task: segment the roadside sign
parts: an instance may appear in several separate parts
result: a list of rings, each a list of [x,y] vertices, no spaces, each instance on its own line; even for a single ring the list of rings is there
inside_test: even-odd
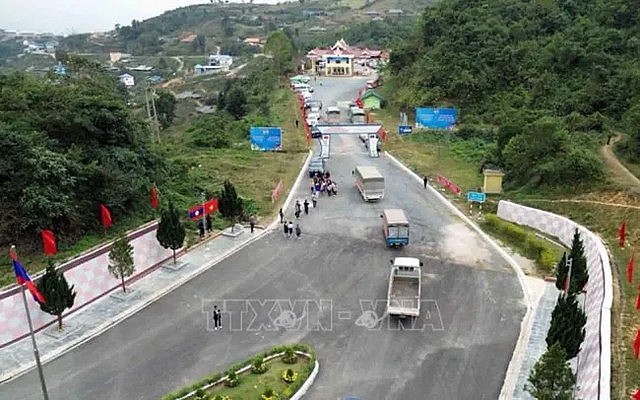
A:
[[[412,133],[412,127],[409,125],[400,125],[398,129],[399,136],[400,135],[407,135]]]
[[[467,198],[469,202],[473,202],[484,203],[486,200],[486,194],[481,192],[468,192],[467,194]]]

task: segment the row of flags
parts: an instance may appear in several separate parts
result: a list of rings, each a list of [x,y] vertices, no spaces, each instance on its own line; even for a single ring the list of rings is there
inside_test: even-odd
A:
[[[202,218],[202,217],[218,211],[218,198],[213,198],[203,203],[192,207],[188,211],[189,218],[192,220],[197,220]],[[52,256],[57,254],[57,245],[55,235],[53,231],[47,229],[43,229],[40,231],[44,252],[46,256]],[[106,229],[110,228],[113,224],[113,220],[109,209],[104,203],[99,205],[102,226]],[[150,201],[152,209],[157,209],[159,206],[159,192],[155,184],[150,190]]]
[[[627,266],[627,281],[630,285],[634,283],[635,250],[633,250]],[[618,228],[618,236],[620,248],[625,248],[626,236],[626,221],[622,221]],[[634,339],[632,345],[634,357],[636,359],[640,358],[640,328],[638,328]],[[636,310],[640,310],[640,284],[638,288],[638,293],[635,306]],[[640,388],[632,394],[631,399],[636,400],[640,400]]]

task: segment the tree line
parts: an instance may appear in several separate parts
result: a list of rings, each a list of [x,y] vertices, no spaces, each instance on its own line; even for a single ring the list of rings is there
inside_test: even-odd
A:
[[[640,161],[640,71],[635,61],[639,45],[635,39],[640,31],[640,9],[623,0],[604,2],[597,0],[550,2],[533,2],[521,0],[499,0],[488,2],[457,0],[441,0],[424,11],[413,35],[402,44],[393,48],[388,68],[387,90],[395,94],[389,98],[401,110],[424,106],[454,106],[461,109],[463,134],[481,138],[495,145],[485,161],[504,168],[512,185],[541,185],[590,184],[604,179],[603,168],[594,150],[607,139],[607,132],[616,129],[626,130],[631,137],[623,149],[629,157]]]

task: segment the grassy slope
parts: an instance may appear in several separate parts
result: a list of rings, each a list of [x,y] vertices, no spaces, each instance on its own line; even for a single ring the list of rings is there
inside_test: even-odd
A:
[[[637,283],[633,285],[626,283],[626,268],[634,244],[640,240],[640,199],[631,192],[631,188],[618,186],[610,170],[609,183],[587,192],[507,192],[502,196],[490,196],[486,207],[490,210],[495,207],[500,198],[507,198],[516,202],[563,215],[587,227],[601,236],[610,249],[614,287],[614,308],[612,314],[612,398],[625,398],[640,380],[640,365],[633,358],[632,344],[636,330],[640,323],[640,312],[634,309],[638,292]],[[482,178],[478,170],[479,152],[473,146],[444,139],[436,139],[431,135],[413,135],[409,137],[400,137],[397,133],[397,112],[381,112],[373,118],[382,122],[391,135],[385,147],[418,174],[431,176],[442,174],[459,185],[463,191],[481,186]],[[623,219],[627,224],[627,248],[618,249],[618,226]],[[456,205],[466,210],[466,200],[449,196]],[[640,165],[629,164],[628,160],[625,164],[631,171],[640,171]],[[616,204],[620,206],[605,205],[594,202]],[[578,200],[581,202],[568,202],[564,200]],[[636,282],[639,275],[636,271]]]

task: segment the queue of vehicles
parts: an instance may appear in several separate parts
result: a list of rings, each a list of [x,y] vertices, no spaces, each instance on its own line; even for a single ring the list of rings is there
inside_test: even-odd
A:
[[[389,270],[386,311],[387,315],[402,318],[407,317],[416,318],[420,315],[421,292],[421,268],[423,264],[418,258],[410,257],[397,257],[391,261],[391,266]],[[380,216],[383,221],[383,233],[385,244],[389,247],[401,247],[409,244],[409,238],[410,224],[403,210],[399,209],[385,209]],[[368,202],[383,200],[385,193],[385,178],[374,166],[358,166],[352,173],[355,179],[355,185],[364,201]],[[312,100],[313,87],[309,85],[311,78],[302,74],[291,78],[292,88],[303,96],[305,102],[305,106],[309,111],[306,122],[311,126],[311,137],[316,138],[321,137],[321,132],[316,126],[321,119],[322,102]],[[351,124],[366,123],[365,111],[351,103],[346,116]],[[324,159],[317,157],[311,160],[308,171],[310,178],[318,173],[323,174],[327,172]],[[340,108],[332,106],[325,110],[325,121],[330,124],[340,124],[342,116]],[[376,82],[367,82],[367,86],[374,86]]]
[[[421,269],[423,265],[418,258],[411,257],[396,257],[391,263],[389,272],[386,310],[387,315],[401,318],[408,317],[415,318],[419,316],[420,310],[421,288]],[[380,216],[383,221],[383,236],[388,247],[402,247],[409,244],[410,223],[403,209],[384,209]],[[352,173],[355,180],[355,185],[363,200],[367,202],[380,200],[384,198],[385,190],[385,182],[384,177],[375,166],[358,166]]]

